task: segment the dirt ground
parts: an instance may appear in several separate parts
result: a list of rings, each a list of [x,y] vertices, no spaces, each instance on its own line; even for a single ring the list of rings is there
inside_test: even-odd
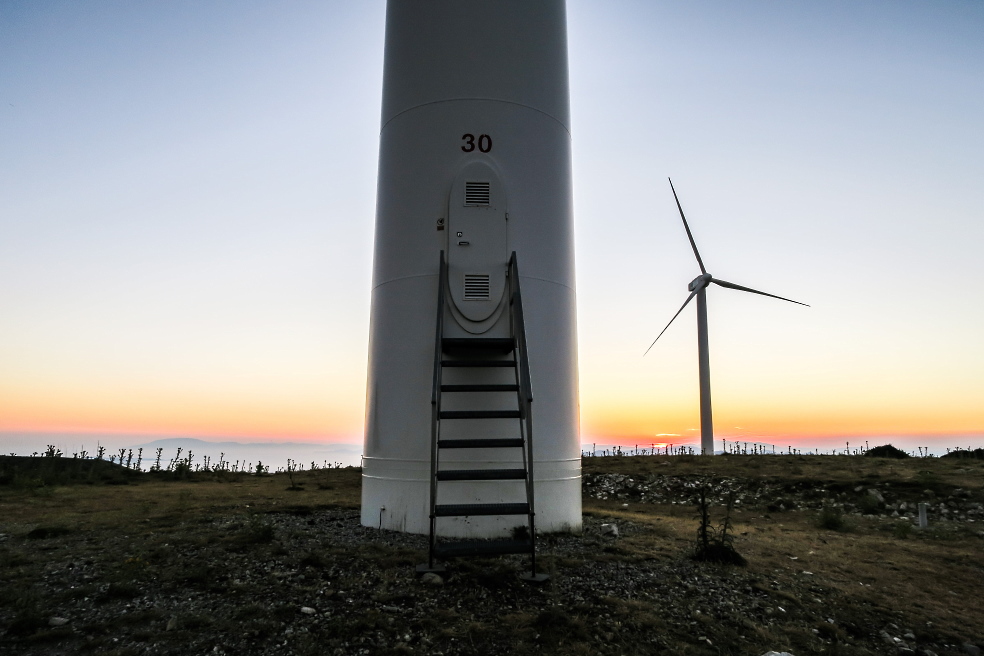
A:
[[[329,469],[286,476],[210,473],[66,476],[64,485],[32,475],[8,476],[0,486],[0,648],[1,654],[755,654],[772,650],[803,654],[967,654],[984,645],[984,611],[979,601],[984,582],[983,462],[932,458],[893,460],[855,456],[643,456],[585,458],[582,534],[543,536],[539,541],[539,568],[551,576],[545,584],[533,585],[518,580],[529,559],[521,556],[452,561],[440,580],[421,581],[413,567],[426,559],[426,538],[359,526],[360,472],[356,469]],[[744,567],[693,561],[697,524],[693,499],[701,485],[708,491],[713,529],[725,518],[728,497],[737,502],[730,514],[734,548],[748,561]],[[918,530],[912,512],[921,500],[931,504],[930,528]],[[617,525],[617,537],[601,526]]]

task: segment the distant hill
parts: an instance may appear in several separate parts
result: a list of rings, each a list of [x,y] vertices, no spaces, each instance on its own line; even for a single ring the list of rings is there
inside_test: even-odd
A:
[[[910,455],[904,451],[890,444],[874,447],[864,452],[864,456],[873,457],[902,459],[911,457]]]
[[[24,489],[35,489],[46,486],[85,483],[93,484],[97,483],[125,485],[139,476],[139,472],[111,463],[107,460],[85,459],[66,457],[40,457],[0,455],[0,486],[12,485]]]
[[[134,451],[143,448],[142,459],[144,468],[153,465],[156,459],[156,449],[162,449],[161,464],[165,468],[170,460],[177,457],[178,449],[182,449],[180,458],[185,458],[191,451],[195,462],[200,463],[207,457],[214,465],[221,458],[230,463],[241,462],[240,466],[250,466],[259,461],[273,470],[286,466],[288,459],[307,467],[314,463],[320,466],[339,464],[347,466],[361,464],[362,444],[334,442],[326,443],[300,442],[246,442],[224,441],[216,442],[195,438],[175,437],[158,439],[131,446]]]
[[[251,451],[266,449],[278,449],[320,450],[327,449],[344,453],[359,454],[362,450],[362,445],[358,444],[335,442],[322,443],[310,442],[242,442],[226,441],[218,442],[194,438],[177,437],[159,439],[144,443],[132,445],[134,449],[141,448],[148,450],[162,448],[166,451],[179,448],[197,450],[206,449],[210,451],[220,449],[240,450],[245,449]]]
[[[957,449],[949,452],[941,457],[945,458],[964,459],[979,459],[984,460],[984,449],[980,448],[969,450]]]

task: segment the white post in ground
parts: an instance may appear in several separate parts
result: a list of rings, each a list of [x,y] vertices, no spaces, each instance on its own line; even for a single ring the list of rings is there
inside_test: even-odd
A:
[[[918,502],[918,524],[920,529],[925,529],[928,527],[927,508],[928,503],[922,502]]]

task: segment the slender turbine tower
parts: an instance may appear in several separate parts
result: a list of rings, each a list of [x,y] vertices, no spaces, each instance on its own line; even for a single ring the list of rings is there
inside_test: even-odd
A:
[[[707,271],[703,263],[671,180],[670,184],[681,218],[702,274],[690,282],[687,288],[691,293],[680,308],[649,347],[646,354],[696,295],[697,301],[697,317],[699,364],[700,405],[701,427],[701,449],[703,454],[713,455],[714,447],[710,382],[706,292],[707,286],[712,283],[723,287],[770,297],[810,307],[807,304],[742,286],[712,277]]]

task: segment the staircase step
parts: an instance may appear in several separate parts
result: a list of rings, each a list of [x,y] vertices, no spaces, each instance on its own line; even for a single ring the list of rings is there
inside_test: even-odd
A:
[[[532,550],[531,542],[527,540],[518,540],[505,539],[501,540],[474,540],[437,543],[434,550],[436,556],[443,557],[476,556],[525,553]]]
[[[507,367],[514,368],[517,363],[513,360],[441,360],[442,367]]]
[[[437,480],[450,481],[489,480],[524,480],[527,472],[523,469],[479,469],[477,470],[446,470],[436,472]]]
[[[501,418],[520,418],[521,414],[519,410],[464,410],[460,411],[440,411],[440,419],[478,419]]]
[[[529,503],[499,503],[497,504],[453,504],[437,505],[434,510],[437,517],[465,516],[492,515],[529,515]]]
[[[442,338],[442,352],[457,355],[475,355],[500,353],[505,354],[514,351],[515,343],[513,338]]]
[[[525,441],[521,438],[496,438],[492,439],[449,439],[439,440],[438,445],[439,448],[450,448],[454,449],[469,448],[500,448],[523,447]]]
[[[514,384],[447,384],[441,386],[441,392],[518,392],[518,385]]]

